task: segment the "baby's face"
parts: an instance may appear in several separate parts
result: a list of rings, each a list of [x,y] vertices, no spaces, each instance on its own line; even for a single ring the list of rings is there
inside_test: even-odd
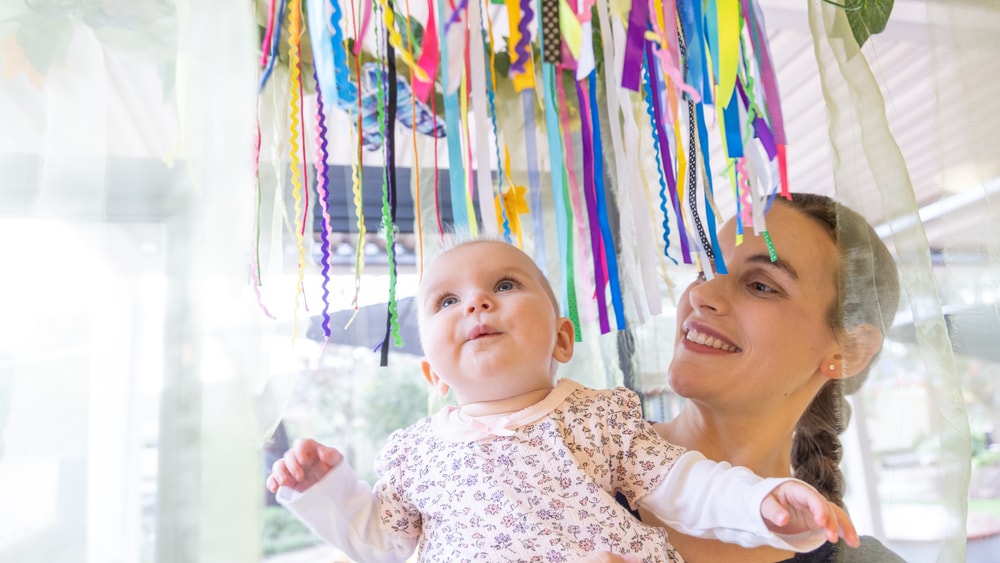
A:
[[[443,254],[427,268],[420,287],[419,306],[421,341],[431,370],[454,391],[460,404],[484,401],[497,401],[552,386],[555,373],[553,360],[568,361],[572,348],[572,324],[558,317],[554,298],[544,277],[529,257],[512,245],[491,241],[478,241],[461,245]],[[569,323],[569,353],[559,342]]]

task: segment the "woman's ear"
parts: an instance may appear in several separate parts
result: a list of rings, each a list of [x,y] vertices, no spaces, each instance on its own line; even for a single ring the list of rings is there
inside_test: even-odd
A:
[[[570,319],[560,316],[557,320],[557,328],[555,348],[553,352],[553,358],[561,363],[566,363],[572,358],[575,344],[575,331],[573,323]]]
[[[875,325],[865,323],[848,328],[844,338],[844,343],[839,354],[834,355],[837,366],[835,378],[851,377],[863,371],[871,362],[880,349],[883,343],[883,334]]]
[[[446,395],[450,389],[449,385],[434,372],[426,358],[421,359],[421,368],[423,375],[432,388],[433,388],[442,396]]]

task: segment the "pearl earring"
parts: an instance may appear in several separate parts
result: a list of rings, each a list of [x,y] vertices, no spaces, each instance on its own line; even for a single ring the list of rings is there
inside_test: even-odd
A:
[[[836,365],[832,363],[828,365],[829,372],[830,371],[835,371],[836,369]]]

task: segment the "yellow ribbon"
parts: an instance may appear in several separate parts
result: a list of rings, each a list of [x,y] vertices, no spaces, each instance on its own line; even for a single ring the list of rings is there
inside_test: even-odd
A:
[[[717,0],[718,33],[719,39],[719,73],[716,91],[716,107],[727,107],[734,92],[737,73],[742,19],[740,15],[739,0]]]
[[[561,33],[574,59],[579,59],[582,40],[582,26],[575,12],[569,5],[567,0],[560,0],[559,7],[559,20]]]

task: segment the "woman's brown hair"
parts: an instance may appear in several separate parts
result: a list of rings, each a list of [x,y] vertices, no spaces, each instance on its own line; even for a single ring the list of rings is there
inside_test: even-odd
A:
[[[869,223],[858,213],[826,196],[797,193],[789,200],[776,199],[775,204],[789,206],[815,221],[826,230],[836,244],[839,254],[839,266],[837,272],[838,299],[831,307],[827,318],[836,334],[843,335],[846,329],[863,324],[869,324],[879,329],[884,338],[893,321],[899,302],[899,281],[895,260]],[[793,440],[791,458],[794,476],[810,484],[831,501],[843,506],[844,479],[839,466],[842,456],[841,435],[850,417],[850,408],[843,396],[857,390],[865,381],[876,356],[856,375],[843,379],[832,379],[823,386],[799,420]]]

